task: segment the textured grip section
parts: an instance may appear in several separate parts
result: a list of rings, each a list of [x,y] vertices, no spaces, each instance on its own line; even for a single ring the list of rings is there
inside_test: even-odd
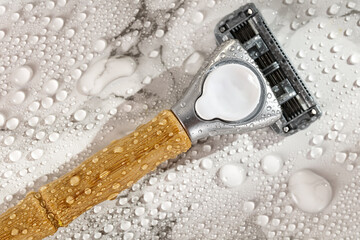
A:
[[[17,205],[0,216],[0,239],[27,239],[32,240],[41,239],[56,232],[58,227],[65,226],[84,212],[102,201],[114,199],[123,190],[129,187],[165,160],[175,157],[179,154],[188,150],[191,146],[191,142],[185,130],[171,111],[165,110],[148,123],[139,127],[132,133],[121,139],[114,141],[108,146],[85,161],[72,171],[57,180],[42,187],[38,193],[30,193]]]
[[[57,229],[54,225],[54,219],[52,215],[47,211],[45,206],[43,202],[42,203],[40,197],[38,193],[31,192],[21,201],[14,207],[10,209],[6,212],[0,216],[0,240],[17,239],[23,239],[30,240],[41,239],[47,236],[55,233]]]
[[[88,159],[72,171],[59,179],[46,185],[39,190],[50,212],[54,213],[55,217],[62,226],[66,226],[74,219],[95,205],[105,200],[115,199],[119,192],[129,187],[165,160],[176,157],[179,154],[188,150],[191,146],[190,140],[185,130],[171,111],[165,110],[148,123],[139,127],[132,133],[121,139],[113,141],[111,144]]]

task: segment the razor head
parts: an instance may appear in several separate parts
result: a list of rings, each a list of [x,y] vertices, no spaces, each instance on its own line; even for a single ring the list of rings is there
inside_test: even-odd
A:
[[[313,122],[321,116],[321,110],[306,87],[293,66],[288,59],[258,10],[253,3],[249,3],[223,18],[217,25],[215,29],[215,35],[218,45],[230,39],[235,39],[239,41],[242,46],[256,63],[263,74],[282,109],[282,117],[270,127],[278,133],[289,135],[307,127]]]

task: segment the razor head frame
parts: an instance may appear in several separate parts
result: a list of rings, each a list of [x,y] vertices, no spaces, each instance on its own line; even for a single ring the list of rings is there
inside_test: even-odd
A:
[[[288,59],[258,10],[253,3],[249,3],[223,18],[217,25],[215,29],[215,35],[218,45],[231,39],[237,39],[249,55],[257,64],[271,88],[271,90],[275,95],[282,109],[282,117],[270,127],[278,133],[288,135],[296,133],[299,130],[304,129],[321,116],[321,110],[306,87],[293,66]]]
[[[243,48],[237,40],[230,40],[221,44],[212,54],[195,76],[191,84],[182,97],[171,109],[186,130],[193,144],[198,140],[205,137],[223,134],[242,133],[261,128],[266,127],[278,121],[281,116],[281,109],[275,96],[256,63]],[[206,120],[202,119],[196,111],[195,106],[196,101],[200,98],[203,92],[203,86],[208,75],[217,68],[226,64],[235,64],[239,64],[248,68],[256,75],[261,87],[261,93],[259,103],[253,112],[245,118],[234,121],[228,121],[217,118]]]

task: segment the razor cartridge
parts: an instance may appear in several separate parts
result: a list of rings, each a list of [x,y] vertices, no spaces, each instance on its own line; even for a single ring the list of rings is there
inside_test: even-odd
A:
[[[281,107],[282,115],[280,119],[271,125],[272,129],[278,133],[289,135],[307,127],[313,122],[321,116],[321,110],[306,87],[293,66],[285,54],[271,31],[265,22],[263,17],[254,4],[249,3],[223,18],[217,25],[215,29],[215,35],[218,45],[231,39],[236,39],[256,63],[264,76]]]

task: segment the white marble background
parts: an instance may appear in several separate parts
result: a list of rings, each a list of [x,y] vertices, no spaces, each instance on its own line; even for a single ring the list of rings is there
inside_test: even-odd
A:
[[[347,1],[294,0],[274,1],[254,1],[261,11],[311,92],[315,95],[324,112],[322,119],[305,131],[285,139],[266,129],[242,135],[233,135],[209,138],[198,143],[186,154],[162,164],[160,168],[123,193],[115,200],[102,203],[81,216],[66,228],[61,228],[51,239],[294,239],[360,239],[358,198],[360,193],[359,141],[360,123],[359,97],[360,85],[359,70],[360,4],[359,0]],[[212,28],[221,18],[248,1],[124,1],[76,1],[72,0],[24,1],[0,1],[0,213],[14,205],[29,192],[61,176],[114,139],[123,136],[151,118],[159,111],[171,107],[187,87],[197,69],[216,46]],[[307,168],[329,181],[333,194],[330,204],[322,212],[310,213],[302,211],[291,197],[287,180],[297,171]],[[228,163],[242,165],[248,173],[244,184],[235,188],[227,188],[220,183],[218,175],[219,168]],[[265,174],[260,161],[270,154],[278,154],[284,163],[279,173],[272,175]],[[27,78],[26,71],[30,68],[33,74]],[[24,70],[21,75],[21,66],[29,66]]]

